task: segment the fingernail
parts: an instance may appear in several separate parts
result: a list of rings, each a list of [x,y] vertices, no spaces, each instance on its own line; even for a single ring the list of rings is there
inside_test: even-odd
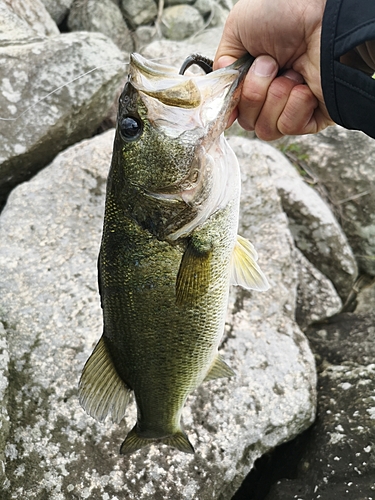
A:
[[[289,69],[290,70],[286,70],[281,76],[283,76],[300,84],[302,84],[304,83],[304,79],[302,75],[293,70]]]
[[[221,56],[219,59],[214,61],[213,69],[215,70],[217,69],[226,67],[233,63],[233,62],[237,60],[233,57],[229,56]]]
[[[255,75],[262,77],[269,77],[275,74],[278,68],[277,64],[275,60],[268,56],[260,56],[256,58],[251,68]]]

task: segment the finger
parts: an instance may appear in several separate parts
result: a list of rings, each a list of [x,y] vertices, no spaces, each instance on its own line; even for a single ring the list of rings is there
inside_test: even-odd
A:
[[[333,123],[327,112],[325,107],[321,105],[316,97],[306,85],[296,85],[292,90],[282,113],[278,121],[277,125],[279,132],[283,135],[296,135],[317,133]]]
[[[214,63],[213,68],[214,70],[226,67],[232,64],[233,63],[237,60],[235,57],[229,56],[222,56]]]
[[[245,79],[242,90],[241,97],[238,107],[239,115],[239,123],[245,130],[254,130],[256,122],[267,97],[268,89],[277,74],[278,66],[276,62],[271,56],[265,55],[261,55],[255,59]]]
[[[270,84],[264,104],[260,112],[255,126],[255,130],[258,137],[263,140],[274,140],[282,136],[283,132],[279,128],[279,121],[288,103],[293,88],[301,84],[303,80],[302,76],[292,70],[288,70],[284,75],[276,78]],[[289,112],[287,126],[293,126],[293,119],[292,112],[297,114],[302,113],[305,117],[305,110],[292,108]],[[309,116],[311,116],[310,107],[309,109]]]

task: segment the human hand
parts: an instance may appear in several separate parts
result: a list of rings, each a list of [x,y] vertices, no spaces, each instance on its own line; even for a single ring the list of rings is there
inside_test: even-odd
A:
[[[320,32],[325,0],[300,0],[296,2],[292,0],[239,0],[229,15],[215,59],[214,69],[228,65],[247,51],[256,58],[245,79],[237,112],[239,124],[248,130],[255,130],[259,138],[266,140],[273,140],[285,135],[294,135],[318,132],[333,123],[325,106],[320,81]],[[230,117],[229,125],[235,120],[236,114]]]

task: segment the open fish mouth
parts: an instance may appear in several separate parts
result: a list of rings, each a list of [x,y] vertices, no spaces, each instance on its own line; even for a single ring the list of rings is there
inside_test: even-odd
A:
[[[185,137],[195,133],[197,146],[196,164],[184,179],[176,183],[153,190],[145,190],[147,196],[169,202],[183,201],[189,205],[200,190],[205,176],[201,169],[208,166],[199,160],[199,156],[210,150],[211,146],[220,134],[224,131],[228,117],[237,104],[241,90],[242,81],[254,59],[249,53],[228,67],[212,71],[212,62],[203,56],[197,54],[187,57],[179,70],[173,67],[151,61],[134,52],[131,56],[129,81],[141,96],[147,107],[148,119],[170,137]],[[185,75],[185,70],[194,64],[200,66],[206,73],[201,75]]]
[[[187,134],[198,129],[203,129],[206,136],[206,141],[213,140],[224,131],[229,115],[237,104],[240,96],[242,82],[254,58],[248,54],[228,67],[200,75],[194,75],[180,74],[178,69],[151,61],[134,52],[131,56],[129,75],[129,81],[140,94],[148,110],[148,119],[158,127],[162,128],[169,137],[178,137],[184,133]],[[205,71],[209,65],[209,60],[197,57],[208,62]],[[201,64],[195,62],[191,64]]]

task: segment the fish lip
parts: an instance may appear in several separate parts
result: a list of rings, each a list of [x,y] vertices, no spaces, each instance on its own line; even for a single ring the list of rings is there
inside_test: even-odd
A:
[[[135,52],[130,55],[130,66],[137,68],[140,72],[156,77],[160,77],[165,76],[166,73],[181,79],[186,79],[187,75],[183,75],[179,73],[179,70],[171,66],[158,63],[147,59],[138,53]],[[245,54],[230,65],[211,72],[216,74],[228,72],[228,70],[232,70],[239,71],[242,75],[246,74],[255,58],[248,53]],[[207,73],[206,75],[202,75],[203,77],[211,74]]]
[[[138,53],[133,52],[130,56],[130,67],[135,67],[139,71],[147,75],[157,77],[163,77],[167,73],[176,76],[184,76],[178,74],[178,70],[171,66],[161,64],[147,59]]]

